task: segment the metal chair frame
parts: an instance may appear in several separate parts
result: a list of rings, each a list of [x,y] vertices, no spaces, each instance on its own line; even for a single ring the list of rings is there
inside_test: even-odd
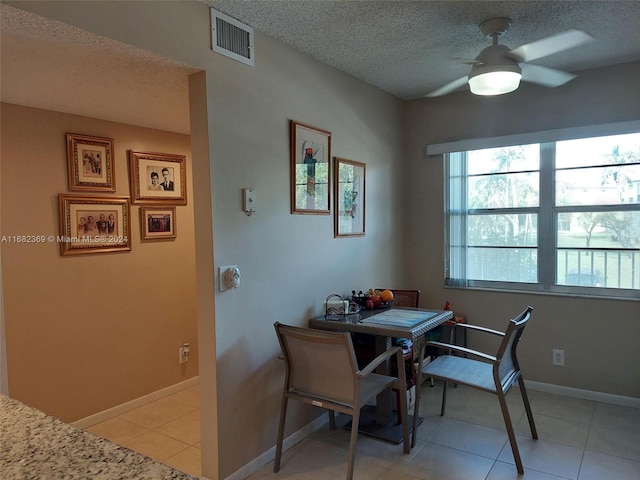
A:
[[[523,475],[524,471],[516,439],[505,396],[512,385],[517,381],[520,389],[532,436],[536,440],[538,437],[532,412],[516,353],[517,346],[533,309],[529,306],[509,323],[506,333],[475,325],[465,324],[457,324],[454,328],[466,328],[471,330],[503,337],[495,356],[449,343],[430,341],[426,343],[421,353],[423,357],[425,346],[430,345],[446,349],[450,354],[438,356],[434,361],[418,371],[418,385],[421,385],[423,375],[444,381],[441,409],[441,415],[445,415],[447,387],[448,383],[462,384],[494,394],[498,397],[501,410],[518,473]],[[417,389],[412,440],[412,447],[415,446],[420,399],[420,389]],[[475,356],[482,360],[476,360],[460,356],[453,356],[452,352]]]
[[[351,435],[346,480],[352,480],[355,460],[355,452],[361,408],[386,388],[396,388],[406,392],[406,380],[403,368],[398,369],[398,378],[374,373],[374,369],[395,356],[398,365],[402,365],[403,356],[401,347],[393,347],[380,354],[363,369],[359,370],[350,334],[346,332],[333,332],[286,325],[276,322],[274,325],[286,365],[286,372],[281,407],[274,464],[274,474],[280,470],[287,408],[290,399],[299,401],[329,410],[330,429],[335,430],[335,411],[352,415]],[[410,453],[409,424],[404,419],[403,426],[404,453]],[[408,419],[406,395],[401,395],[399,408],[402,413],[401,418]]]

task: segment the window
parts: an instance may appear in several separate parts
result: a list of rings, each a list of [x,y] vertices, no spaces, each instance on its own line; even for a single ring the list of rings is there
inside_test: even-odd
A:
[[[565,293],[585,293],[640,298],[640,133],[627,134],[461,151],[445,154],[447,181],[446,204],[446,282],[450,285]]]

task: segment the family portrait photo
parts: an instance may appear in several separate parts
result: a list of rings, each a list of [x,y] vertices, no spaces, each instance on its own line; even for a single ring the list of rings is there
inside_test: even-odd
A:
[[[108,138],[94,137],[83,135],[67,133],[68,186],[70,191],[82,191],[115,192],[115,181],[113,161],[113,140]]]
[[[83,149],[82,151],[83,165],[83,169],[85,177],[96,177],[100,178],[102,174],[102,168],[103,170],[101,152],[97,150]]]
[[[176,232],[175,227],[176,219],[176,207],[161,208],[147,207],[141,207],[141,228],[143,240],[166,239],[176,238]]]
[[[186,157],[182,155],[129,151],[130,175],[132,198],[134,204],[157,205],[161,204],[186,205],[187,201],[186,192]]]
[[[175,191],[174,180],[173,167],[167,167],[147,166],[148,177],[147,175],[148,181],[147,188],[151,191]]]
[[[76,215],[78,228],[77,233],[78,238],[85,236],[91,237],[113,235],[118,235],[117,220],[117,210],[109,211],[77,210]]]
[[[130,220],[129,215],[130,203],[128,197],[107,197],[87,196],[60,194],[58,198],[59,208],[60,230],[58,241],[62,256],[111,252],[131,250],[130,235]]]

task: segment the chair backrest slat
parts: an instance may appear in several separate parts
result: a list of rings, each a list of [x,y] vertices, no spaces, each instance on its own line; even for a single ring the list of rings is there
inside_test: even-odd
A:
[[[395,307],[404,307],[415,308],[419,307],[420,303],[420,290],[408,290],[390,289],[394,294],[394,298],[391,304]],[[378,288],[377,290],[382,291],[387,289],[382,289]]]
[[[506,387],[506,383],[511,383],[517,379],[517,375],[520,369],[516,354],[517,347],[525,327],[531,315],[533,308],[529,306],[516,317],[510,321],[502,341],[498,349],[496,356],[497,360],[494,366],[494,378],[501,386]]]
[[[357,392],[356,361],[349,333],[330,332],[286,326],[277,323],[276,329],[287,367],[287,390],[314,397],[330,399],[349,405],[355,405]]]

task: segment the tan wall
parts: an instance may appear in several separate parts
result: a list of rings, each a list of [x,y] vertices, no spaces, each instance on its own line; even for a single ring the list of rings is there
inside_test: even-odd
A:
[[[449,292],[442,289],[442,172],[438,164],[425,164],[423,153],[429,139],[488,132],[494,124],[535,127],[539,124],[521,120],[553,118],[562,126],[567,111],[541,111],[532,100],[529,112],[515,104],[505,118],[505,109],[468,105],[466,109],[447,96],[438,109],[431,104],[404,107],[405,103],[315,61],[264,35],[256,34],[256,68],[248,67],[211,52],[208,8],[202,2],[10,2],[15,5],[205,69],[206,75],[206,110],[197,126],[191,118],[192,135],[202,147],[194,155],[194,167],[203,176],[210,170],[212,191],[198,191],[196,201],[213,201],[215,252],[211,238],[209,209],[203,206],[198,216],[198,317],[203,365],[212,375],[201,375],[203,415],[203,473],[210,478],[226,478],[270,450],[274,446],[283,372],[272,324],[275,320],[303,325],[319,303],[329,293],[377,285],[422,288],[424,305],[441,305]],[[289,215],[288,122],[290,118],[333,131],[333,154],[367,163],[367,214],[365,238],[333,239],[331,216]],[[581,306],[559,332],[554,317],[538,324],[536,337],[545,337],[544,351],[552,338],[567,339],[583,313],[589,314],[591,331],[608,321],[601,313],[611,312],[612,321],[623,302],[601,304],[599,313],[588,304]],[[524,301],[516,296],[481,295],[477,292],[465,299],[450,297],[455,306],[478,319],[494,312],[498,304],[510,311]],[[237,290],[220,293],[213,289],[210,272],[220,265],[238,264],[243,273],[242,286]],[[576,385],[576,377],[593,377],[594,383],[608,374],[593,374],[594,332],[579,360],[581,368],[562,370],[572,374],[565,384]],[[293,408],[286,433],[294,432],[319,413],[311,408]],[[258,198],[257,212],[249,218],[241,210],[241,188],[256,187]],[[549,318],[549,310],[559,316],[579,303],[557,301],[550,310],[536,306],[537,318]],[[626,302],[621,310],[631,318],[637,303]],[[564,379],[541,374],[534,379],[560,383]],[[625,335],[638,339],[638,332],[625,324]],[[535,342],[531,356],[542,359]],[[197,178],[202,190],[210,185],[202,178]],[[625,377],[630,385],[635,378],[632,373]],[[215,295],[215,315],[210,312]],[[591,96],[582,90],[583,101]]]
[[[37,244],[2,243],[2,260],[9,386],[11,396],[68,421],[76,420],[196,376],[199,368],[195,360],[181,367],[178,362],[178,348],[184,341],[192,344],[192,358],[197,359],[193,203],[177,207],[177,239],[141,243],[139,206],[131,206],[131,252],[124,252],[61,257],[58,244],[49,242]],[[58,235],[58,194],[68,192],[65,132],[114,138],[114,161],[117,192],[111,195],[129,196],[127,149],[187,155],[188,195],[191,199],[190,140],[187,136],[2,103],[2,158],[1,223],[2,235]]]
[[[618,395],[640,397],[640,362],[636,361],[636,353],[640,347],[640,302],[633,300],[600,299],[563,295],[533,294],[467,289],[445,288],[443,284],[444,195],[443,162],[439,157],[425,158],[425,148],[429,144],[460,140],[638,120],[640,97],[636,82],[640,75],[640,61],[608,68],[581,72],[577,79],[560,88],[552,89],[524,84],[513,94],[497,97],[483,98],[464,93],[458,93],[436,99],[412,102],[407,110],[407,204],[409,214],[424,221],[415,224],[409,233],[405,261],[407,276],[424,291],[424,301],[431,305],[442,305],[448,299],[457,313],[464,314],[471,321],[501,329],[508,318],[520,311],[528,304],[535,308],[520,351],[525,378],[540,382]],[[565,367],[552,367],[552,349],[565,349]],[[482,346],[480,337],[471,335],[470,342],[475,347]]]

